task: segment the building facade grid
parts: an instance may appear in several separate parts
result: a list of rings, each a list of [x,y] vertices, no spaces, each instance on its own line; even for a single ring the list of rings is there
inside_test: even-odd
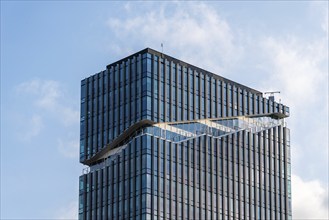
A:
[[[108,66],[106,70],[81,81],[80,162],[90,167],[90,171],[80,177],[79,204],[79,219],[156,219],[160,218],[207,219],[291,219],[290,160],[290,138],[289,129],[284,126],[273,127],[255,134],[245,131],[241,131],[223,138],[201,137],[177,144],[146,134],[133,137],[123,150],[110,156],[104,160],[91,163],[87,162],[135,123],[146,119],[157,122],[188,121],[207,118],[233,117],[249,115],[268,115],[280,119],[289,116],[289,108],[281,104],[264,98],[260,92],[244,86],[150,49],[146,49]]]

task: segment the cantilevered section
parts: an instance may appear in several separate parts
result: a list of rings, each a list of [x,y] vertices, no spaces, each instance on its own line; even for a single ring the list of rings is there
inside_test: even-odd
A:
[[[154,125],[156,123],[152,121],[146,119],[139,122],[138,122],[131,126],[109,144],[107,145],[101,150],[92,157],[90,159],[83,161],[83,164],[87,165],[91,165],[102,159],[107,158],[105,157],[109,156],[111,150],[120,146],[129,141],[132,137],[136,136],[136,132],[140,130],[141,128]]]
[[[223,125],[219,123],[217,123],[209,119],[202,119],[197,121],[199,122],[197,123],[203,124],[209,127],[210,128],[218,129],[218,130],[230,132],[236,131],[235,130],[229,127]]]
[[[244,116],[237,116],[239,117],[234,117],[215,119],[205,119],[182,122],[178,122],[160,123],[143,129],[143,133],[145,133],[170,142],[174,143],[178,143],[193,139],[202,136],[206,135],[215,138],[220,138],[240,131],[245,130],[252,133],[256,133],[261,131],[266,130],[279,125],[284,126],[284,121],[265,116],[263,117],[252,118]],[[167,126],[171,129],[166,130]],[[179,128],[176,130],[171,128]],[[161,130],[157,129],[161,127]]]
[[[248,132],[255,133],[277,126],[285,126],[283,119],[276,119],[270,115],[262,115],[256,116],[245,116],[231,117],[212,119],[204,119],[188,121],[156,123],[150,120],[143,120],[130,127],[90,159],[83,162],[86,165],[90,165],[95,164],[105,159],[116,152],[121,150],[125,146],[135,137],[146,134],[174,143],[179,143],[206,135],[215,138],[220,138],[244,130]]]

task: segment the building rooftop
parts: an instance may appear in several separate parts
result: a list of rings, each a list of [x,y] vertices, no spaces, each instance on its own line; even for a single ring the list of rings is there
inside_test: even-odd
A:
[[[262,92],[246,86],[226,78],[214,73],[208,71],[196,66],[168,55],[153,49],[149,48],[146,48],[142,50],[135,53],[110,64],[105,68],[109,69],[112,66],[114,66],[123,62],[123,61],[127,60],[132,57],[142,54],[149,53],[173,62],[181,65],[196,71],[200,73],[203,73],[207,75],[216,79],[218,79],[232,85],[236,85],[236,86],[247,90],[252,93],[253,93],[262,97],[263,93]]]

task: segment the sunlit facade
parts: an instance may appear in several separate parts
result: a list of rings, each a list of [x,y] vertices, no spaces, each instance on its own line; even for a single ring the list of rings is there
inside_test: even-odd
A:
[[[80,162],[87,166],[80,178],[79,201],[79,219],[234,219],[291,219],[290,158],[290,135],[284,119],[289,116],[289,107],[263,97],[262,93],[151,49],[148,48],[107,66],[106,70],[82,80],[81,89]]]

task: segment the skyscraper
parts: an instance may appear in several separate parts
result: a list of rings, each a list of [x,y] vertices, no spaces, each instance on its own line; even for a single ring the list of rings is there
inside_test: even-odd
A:
[[[81,81],[80,163],[88,166],[80,177],[79,192],[79,219],[249,219],[291,219],[290,158],[290,134],[283,118],[289,117],[289,107],[266,98],[260,92],[151,49],[147,48],[107,66],[105,70]]]

